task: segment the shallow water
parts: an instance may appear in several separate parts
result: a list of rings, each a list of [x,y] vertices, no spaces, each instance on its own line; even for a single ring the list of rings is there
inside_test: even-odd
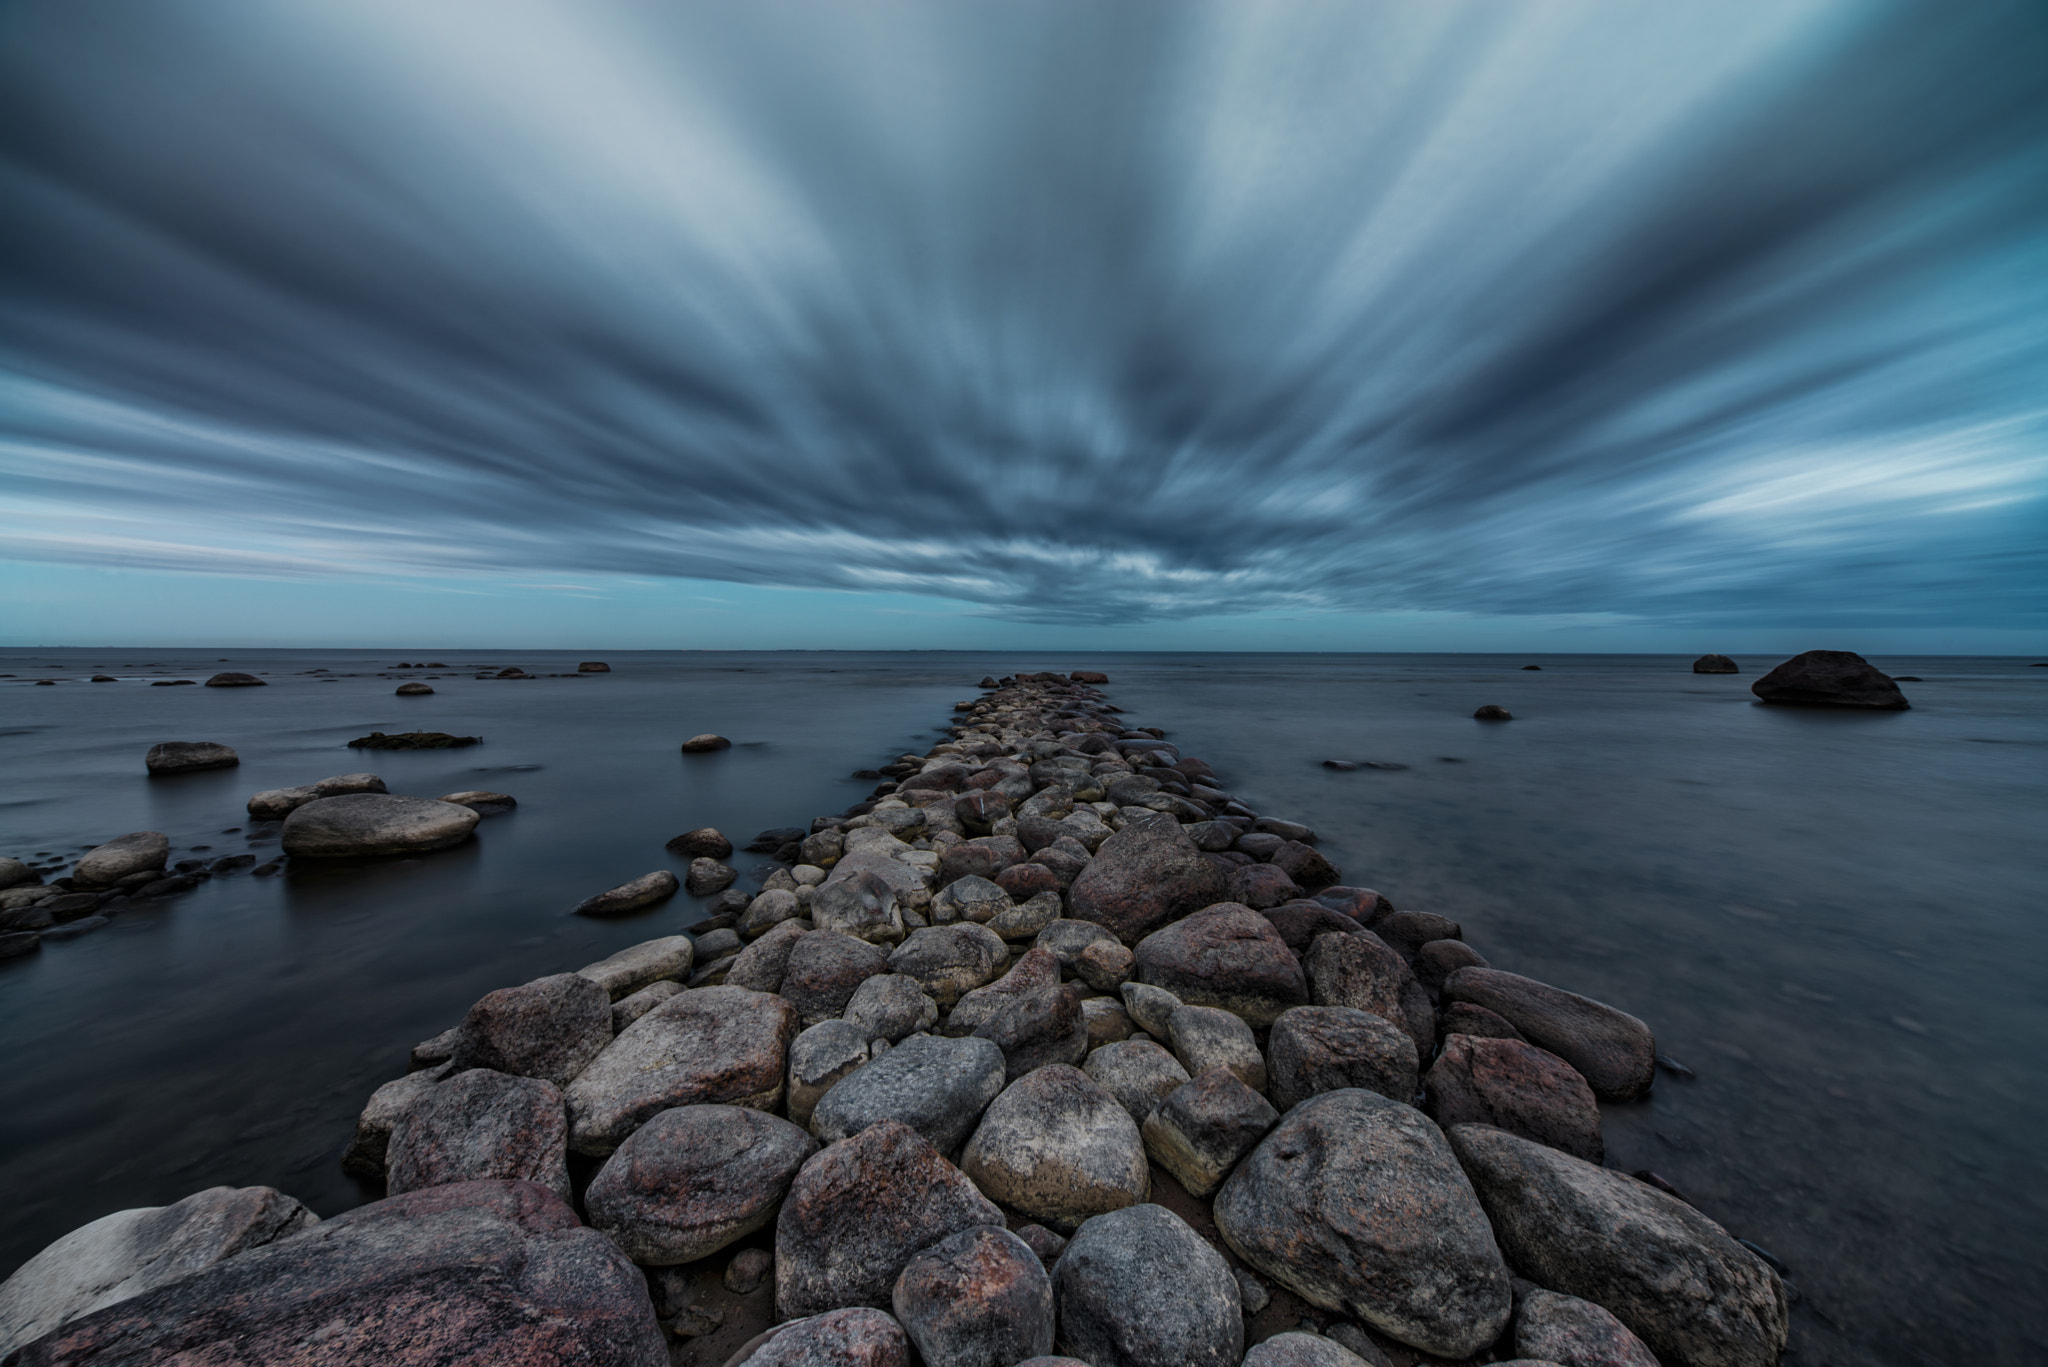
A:
[[[2048,1163],[2041,1158],[2045,935],[2038,909],[2048,836],[2048,673],[2011,660],[1877,659],[1888,672],[1921,675],[1911,713],[1856,716],[1755,707],[1746,685],[1774,660],[1743,658],[1740,677],[1693,676],[1672,657],[1150,655],[1069,659],[969,654],[646,653],[610,656],[612,675],[525,681],[438,678],[434,698],[398,699],[380,669],[418,653],[97,651],[0,652],[0,818],[0,853],[72,852],[129,829],[165,830],[180,856],[240,852],[248,792],[369,768],[402,793],[498,787],[522,802],[463,848],[417,860],[298,871],[264,881],[237,874],[1,968],[0,1270],[89,1218],[219,1183],[276,1185],[328,1215],[365,1198],[335,1162],[365,1096],[485,990],[579,965],[689,920],[689,898],[618,923],[567,917],[579,898],[674,860],[660,846],[680,830],[713,823],[738,839],[843,807],[870,787],[845,775],[931,741],[983,672],[1102,665],[1112,699],[1220,770],[1260,810],[1310,822],[1351,881],[1456,918],[1492,963],[1610,1001],[1645,1018],[1698,1080],[1662,1079],[1650,1101],[1605,1109],[1611,1166],[1656,1169],[1717,1219],[1785,1260],[1797,1289],[1792,1362],[2025,1362],[2048,1337]],[[242,753],[240,769],[151,781],[141,754],[163,739],[219,739]],[[472,749],[426,753],[350,752],[342,742],[371,730],[442,729],[486,738]],[[269,672],[269,689],[147,688],[144,676],[196,677],[230,668]],[[573,654],[442,652],[428,659],[566,671]],[[739,742],[719,755],[681,756],[680,739],[708,729]],[[1469,719],[1487,701],[1515,712],[1507,725]],[[1329,756],[1406,767],[1330,772]]]

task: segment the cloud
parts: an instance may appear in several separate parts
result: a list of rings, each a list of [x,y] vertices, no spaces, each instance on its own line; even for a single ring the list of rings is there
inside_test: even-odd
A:
[[[2048,33],[2027,8],[1789,0],[1511,3],[727,6],[572,0],[370,0],[310,9],[262,0],[30,0],[0,17],[0,308],[0,539],[15,558],[320,579],[354,574],[623,575],[933,595],[1039,623],[1101,624],[1244,613],[1432,611],[1762,622],[1797,614],[2010,623],[2044,614],[2048,428]]]

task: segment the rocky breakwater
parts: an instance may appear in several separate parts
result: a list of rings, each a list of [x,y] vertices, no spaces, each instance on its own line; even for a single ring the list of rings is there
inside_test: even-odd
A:
[[[1599,1166],[1599,1101],[1642,1096],[1658,1066],[1650,1029],[1625,1011],[1490,965],[1455,922],[1346,883],[1307,827],[1258,808],[1157,729],[1134,727],[1084,675],[987,679],[929,753],[897,756],[867,800],[753,842],[776,857],[753,896],[721,890],[711,920],[580,969],[489,994],[370,1098],[343,1162],[388,1197],[108,1305],[42,1271],[21,1361],[292,1360],[286,1334],[319,1335],[321,1361],[466,1360],[963,1367],[1321,1367],[1456,1362],[1763,1367],[1783,1348],[1787,1294],[1773,1269],[1705,1216],[1648,1183]],[[674,852],[714,864],[731,844],[708,828],[677,838]],[[674,891],[672,880],[610,893],[621,903]]]

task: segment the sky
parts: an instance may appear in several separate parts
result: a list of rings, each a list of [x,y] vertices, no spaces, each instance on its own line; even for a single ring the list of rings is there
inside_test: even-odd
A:
[[[2031,0],[1439,0],[1091,0],[705,4],[655,0],[0,0],[0,644],[1513,650],[2048,651],[2048,8]]]

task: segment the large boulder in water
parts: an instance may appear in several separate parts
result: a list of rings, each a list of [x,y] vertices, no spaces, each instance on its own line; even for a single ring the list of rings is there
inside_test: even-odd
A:
[[[169,853],[169,840],[162,832],[142,831],[124,835],[96,847],[79,859],[72,874],[74,882],[80,888],[93,889],[109,887],[134,873],[163,869]]]
[[[317,1360],[322,1367],[383,1367],[416,1362],[488,1362],[497,1367],[664,1367],[669,1358],[643,1276],[604,1235],[580,1225],[568,1204],[547,1188],[527,1182],[481,1181],[428,1188],[359,1207],[294,1236],[247,1250],[210,1268],[89,1315],[20,1350],[21,1367],[147,1367],[172,1362],[205,1362],[211,1367],[264,1367]]]
[[[1710,653],[1700,657],[1692,664],[1692,672],[1696,674],[1739,674],[1739,667],[1733,659],[1725,655]]]
[[[150,774],[167,774],[238,766],[238,754],[230,747],[216,742],[165,742],[152,746],[146,756],[146,768]]]
[[[1456,970],[1445,981],[1441,993],[1446,1004],[1463,1002],[1484,1008],[1504,1019],[1532,1043],[1565,1060],[1584,1076],[1598,1098],[1613,1101],[1631,1100],[1649,1089],[1655,1078],[1655,1037],[1642,1021],[1613,1007],[1522,976],[1489,968],[1469,967]]]
[[[1752,693],[1766,704],[1875,710],[1906,710],[1911,706],[1892,679],[1853,652],[1816,650],[1803,653],[1779,665],[1751,685]]]
[[[1074,879],[1067,896],[1067,914],[1072,918],[1093,921],[1107,928],[1131,946],[1170,922],[1227,898],[1227,881],[1221,870],[1198,850],[1179,822],[1163,814],[1134,821],[1103,843],[1087,867]]]
[[[283,852],[294,857],[337,857],[418,854],[447,848],[468,839],[481,817],[469,808],[432,799],[376,793],[356,793],[314,800],[296,808],[287,818],[282,833]]]
[[[1236,1367],[1242,1357],[1244,1331],[1239,1286],[1224,1258],[1181,1219],[1160,1205],[1139,1204],[1093,1217],[1080,1227],[1052,1271],[1058,1312],[1058,1350],[1099,1367]]]

